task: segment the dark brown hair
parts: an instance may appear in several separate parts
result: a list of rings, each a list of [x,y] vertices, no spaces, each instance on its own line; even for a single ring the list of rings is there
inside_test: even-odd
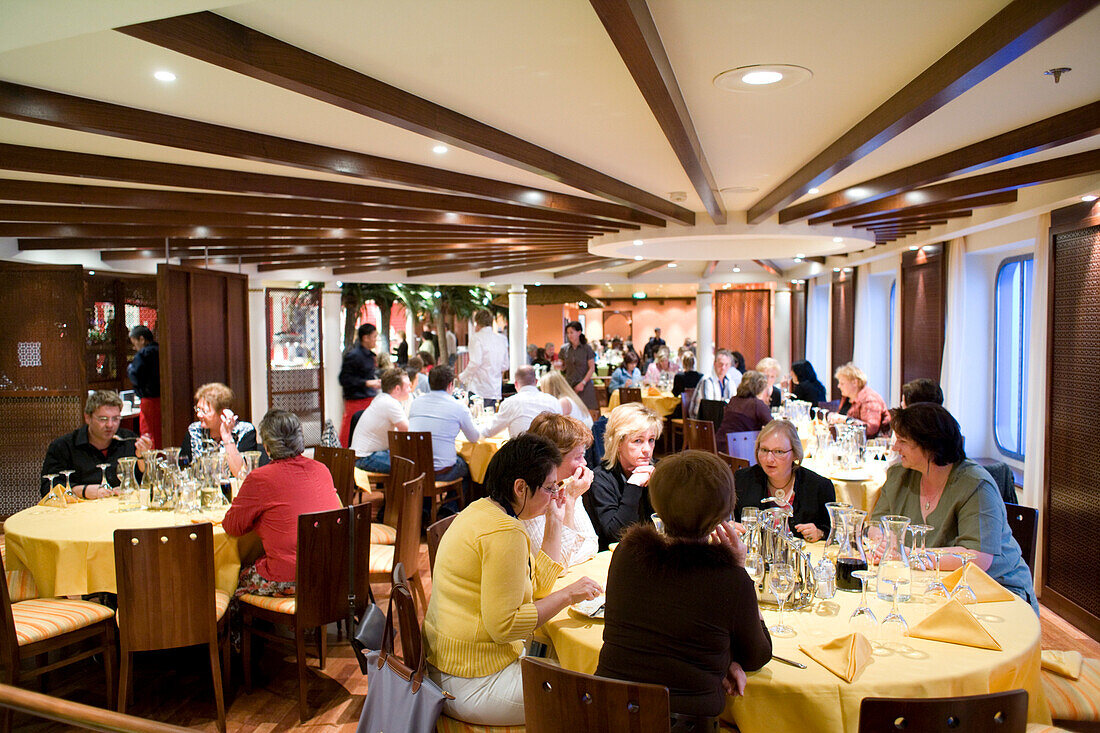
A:
[[[939,466],[952,465],[965,459],[964,441],[959,424],[953,416],[943,407],[934,403],[922,402],[903,408],[890,409],[892,430],[899,436],[910,440],[932,455],[932,462]]]
[[[667,457],[659,462],[648,483],[649,493],[653,507],[662,520],[667,535],[685,539],[703,539],[721,522],[733,513],[736,498],[732,473],[726,463],[711,453],[697,450],[688,450]]]

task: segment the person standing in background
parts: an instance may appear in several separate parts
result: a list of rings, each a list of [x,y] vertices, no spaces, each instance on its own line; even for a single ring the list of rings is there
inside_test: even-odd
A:
[[[161,432],[160,378],[159,371],[159,347],[152,332],[146,325],[136,325],[129,331],[129,338],[136,353],[127,370],[128,376],[134,387],[135,394],[140,398],[139,434],[151,436],[154,448],[163,446]]]
[[[459,376],[463,383],[477,395],[483,398],[486,407],[494,406],[501,400],[503,374],[508,368],[508,344],[504,336],[492,330],[492,314],[486,309],[476,311],[473,318],[475,330],[470,339],[470,359],[467,367]]]
[[[404,331],[400,331],[399,334],[400,342],[396,348],[396,366],[403,368],[407,366],[409,358],[409,345]]]
[[[444,324],[444,330],[445,344],[446,344],[448,356],[448,364],[453,367],[457,359],[457,337],[449,324]]]
[[[377,376],[376,358],[373,352],[377,338],[377,329],[373,324],[367,323],[359,327],[357,344],[345,352],[339,376],[339,381],[342,388],[345,402],[344,411],[339,437],[342,446],[350,446],[350,419],[358,410],[366,410],[382,385]]]
[[[568,342],[568,347],[561,356],[565,378],[590,410],[599,408],[592,379],[595,373],[595,352],[588,344],[581,324],[577,321],[572,321],[567,324],[565,331]]]

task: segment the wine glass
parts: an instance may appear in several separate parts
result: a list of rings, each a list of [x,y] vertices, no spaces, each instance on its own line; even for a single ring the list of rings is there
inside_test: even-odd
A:
[[[104,463],[102,464],[97,464],[97,468],[99,468],[101,472],[101,486],[112,491],[113,494],[115,492],[110,485],[107,475],[107,469],[110,464]]]
[[[861,582],[861,594],[859,606],[852,612],[849,618],[849,624],[859,630],[870,632],[877,624],[877,620],[872,610],[867,603],[867,594],[868,582],[874,574],[868,570],[859,570],[852,572],[852,576],[858,578]]]
[[[977,597],[973,590],[965,579],[965,569],[968,563],[976,557],[976,552],[969,550],[959,550],[950,554],[960,559],[962,571],[960,574],[960,578],[952,593],[952,598],[959,600],[963,605],[977,603]]]
[[[72,489],[70,480],[71,474],[75,472],[75,469],[66,469],[59,472],[65,477],[65,488],[63,496],[66,502],[75,502],[77,499]]]
[[[909,557],[914,595],[918,580],[921,584],[922,592],[926,592],[928,583],[929,559],[925,544],[925,540],[927,533],[933,530],[932,526],[925,524],[910,524],[906,530],[913,533],[913,540],[911,552]]]
[[[933,556],[935,563],[935,573],[933,579],[928,582],[925,589],[925,596],[928,597],[946,600],[950,598],[950,594],[946,587],[942,582],[940,570],[940,563],[942,556],[949,553],[945,548],[932,548],[929,552]]]
[[[772,635],[779,637],[791,637],[796,634],[795,630],[784,623],[784,609],[787,598],[794,589],[795,578],[792,566],[785,563],[777,563],[772,565],[769,580],[769,585],[778,602],[779,608],[779,623],[769,628]]]
[[[753,582],[754,588],[759,588],[765,572],[764,562],[762,557],[758,552],[750,550],[747,554],[745,560],[745,569],[750,578]]]
[[[53,506],[64,505],[64,499],[55,490],[55,482],[60,474],[56,473],[44,474],[43,476],[48,482],[48,491],[44,498],[44,505],[49,506]]]
[[[885,638],[889,640],[897,640],[905,636],[908,630],[908,625],[898,608],[898,600],[902,587],[909,584],[909,580],[901,577],[892,579],[880,579],[879,582],[892,586],[892,600],[891,611],[883,620],[881,625]]]

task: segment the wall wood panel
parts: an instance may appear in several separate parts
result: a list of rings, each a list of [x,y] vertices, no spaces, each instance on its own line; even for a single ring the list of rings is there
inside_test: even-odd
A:
[[[715,326],[716,330],[715,339],[716,348],[725,348],[742,352],[749,368],[771,353],[771,291],[766,289],[755,290],[745,289],[715,291],[714,296]]]
[[[832,370],[851,361],[854,353],[855,321],[856,271],[849,273],[834,273],[832,285],[832,321],[831,338]],[[830,373],[828,380],[831,386],[831,400],[842,399],[835,379]]]
[[[807,286],[799,284],[791,286],[791,330],[790,359],[791,363],[805,359],[806,345],[807,311]],[[784,380],[788,375],[783,375]]]
[[[903,253],[901,279],[901,378],[903,384],[918,378],[929,378],[939,382],[944,348],[947,280],[946,244]]]

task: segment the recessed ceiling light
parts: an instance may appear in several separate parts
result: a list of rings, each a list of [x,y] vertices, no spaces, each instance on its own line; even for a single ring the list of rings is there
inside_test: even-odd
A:
[[[915,245],[911,245],[910,247],[909,245],[909,251],[915,251],[919,249],[919,247]]]
[[[94,276],[95,275],[95,271],[90,269],[89,274],[90,275]]]
[[[1081,200],[1085,202],[1092,202],[1098,200],[1098,196],[1094,194],[1089,195],[1081,196]]]
[[[671,262],[666,266],[669,268],[675,268],[678,266],[677,263],[673,262]]]
[[[838,267],[834,267],[833,270],[833,272],[840,272],[841,270],[842,269]]]
[[[744,66],[722,72],[714,78],[713,82],[718,88],[728,91],[769,91],[793,86],[812,78],[812,72],[804,67],[784,64]]]
[[[797,255],[796,253],[796,258],[801,259],[803,259],[807,256],[803,253],[798,253]]]
[[[159,70],[154,73],[154,78],[162,82],[174,82],[177,78],[173,72],[167,70]]]
[[[634,241],[633,239],[633,245],[636,246],[641,246],[644,244],[644,240],[639,239],[635,239]]]
[[[343,282],[341,281],[336,281],[336,287],[341,288],[343,287]]]
[[[737,273],[741,272],[741,268],[739,267],[735,267],[731,270],[735,273]]]
[[[606,287],[610,287],[610,283],[609,282],[605,282],[604,284]]]
[[[647,297],[645,292],[643,291],[637,291],[632,294],[634,298],[639,299],[644,299]]]
[[[808,189],[807,193],[811,195],[815,195],[819,193],[819,189],[815,187]]]
[[[803,258],[799,257],[795,257],[793,262],[800,263],[803,261]]]
[[[433,294],[435,298],[439,298],[443,295],[442,294],[440,291],[436,290]]]
[[[728,289],[731,287],[731,283],[725,283],[723,287],[724,289]]]
[[[541,286],[541,282],[536,282],[533,284],[537,287]]]
[[[841,243],[845,240],[841,237],[837,236],[838,237],[833,237],[832,241],[835,243]]]
[[[859,187],[853,187],[845,192],[849,199],[856,200],[867,197],[869,193],[866,189]]]
[[[437,144],[432,147],[432,152],[436,154],[443,154],[447,153],[449,149],[446,145],[441,144]]]
[[[495,286],[497,284],[493,281],[491,281],[487,283],[489,287]]]
[[[644,259],[645,258],[641,255],[635,255],[634,258],[635,261],[640,261]]]
[[[849,273],[853,270],[852,269],[851,267],[845,267],[844,269],[843,267],[843,272],[848,273]]]

